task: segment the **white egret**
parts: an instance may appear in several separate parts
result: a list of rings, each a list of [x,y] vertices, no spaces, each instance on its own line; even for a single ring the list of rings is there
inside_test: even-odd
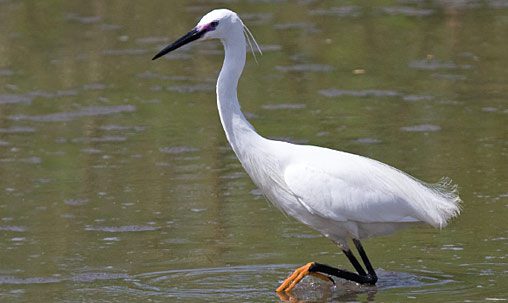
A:
[[[460,214],[459,199],[455,185],[445,179],[436,184],[426,184],[393,167],[372,159],[353,154],[315,146],[301,145],[266,139],[258,134],[242,113],[237,97],[237,85],[245,64],[246,56],[246,42],[259,48],[252,35],[235,12],[225,9],[217,9],[206,14],[190,32],[166,47],[154,56],[154,60],[194,40],[220,39],[225,49],[225,58],[216,85],[217,104],[221,122],[230,145],[251,179],[269,200],[282,211],[321,233],[339,246],[355,268],[356,273],[313,262],[299,268],[278,287],[277,292],[290,292],[303,277],[309,274],[328,280],[333,276],[363,284],[376,284],[377,276],[362,246],[360,239],[388,234],[400,228],[422,221],[438,228],[444,227],[449,219]],[[347,245],[351,238],[364,264],[365,270]]]

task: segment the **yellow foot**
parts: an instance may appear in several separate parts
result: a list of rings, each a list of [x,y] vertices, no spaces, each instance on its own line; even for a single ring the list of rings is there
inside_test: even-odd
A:
[[[331,278],[323,274],[315,272],[309,272],[309,270],[314,264],[314,262],[310,262],[305,265],[296,269],[276,290],[277,293],[284,292],[290,292],[303,278],[309,274],[320,279],[328,282],[332,281]]]

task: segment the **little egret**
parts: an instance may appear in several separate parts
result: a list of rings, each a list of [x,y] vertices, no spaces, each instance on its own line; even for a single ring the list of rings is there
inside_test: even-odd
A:
[[[277,288],[277,292],[290,292],[302,278],[309,274],[333,282],[333,276],[363,284],[375,285],[378,278],[362,246],[360,239],[392,233],[396,230],[418,222],[423,222],[439,228],[444,227],[449,219],[459,214],[461,201],[457,193],[457,187],[446,178],[436,184],[426,184],[399,170],[378,161],[357,155],[325,148],[266,139],[258,134],[242,113],[237,97],[237,85],[245,64],[247,43],[260,49],[252,35],[235,12],[225,9],[217,9],[206,14],[192,30],[156,54],[152,61],[194,40],[220,39],[225,49],[225,58],[216,85],[217,104],[220,118],[226,137],[239,160],[254,183],[272,203],[284,212],[324,235],[340,247],[355,269],[357,273],[314,262],[310,262],[299,268]],[[347,245],[351,238],[363,262],[364,268]]]

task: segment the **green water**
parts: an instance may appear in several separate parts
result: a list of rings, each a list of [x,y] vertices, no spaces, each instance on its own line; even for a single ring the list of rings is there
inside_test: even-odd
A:
[[[345,150],[381,160],[432,183],[447,175],[460,185],[464,212],[442,231],[420,226],[390,236],[363,241],[380,279],[377,287],[362,287],[340,282],[335,287],[306,278],[292,295],[302,301],[421,302],[475,302],[508,300],[508,156],[508,3],[504,1],[232,1],[27,1],[0,0],[0,302],[271,302],[280,300],[273,290],[297,266],[313,260],[348,268],[349,264],[338,248],[310,229],[285,216],[264,200],[242,169],[226,141],[215,109],[214,82],[222,62],[222,47],[216,42],[198,43],[154,62],[149,59],[162,47],[190,29],[202,15],[215,7],[228,7],[240,13],[264,51],[257,64],[250,55],[239,88],[239,98],[252,124],[265,136]]]

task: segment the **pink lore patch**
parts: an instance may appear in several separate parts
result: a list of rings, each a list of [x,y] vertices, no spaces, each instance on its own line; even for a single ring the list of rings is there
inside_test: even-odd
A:
[[[208,31],[213,29],[212,25],[210,24],[212,23],[207,23],[209,24],[199,25],[197,26],[197,30],[200,31]]]

